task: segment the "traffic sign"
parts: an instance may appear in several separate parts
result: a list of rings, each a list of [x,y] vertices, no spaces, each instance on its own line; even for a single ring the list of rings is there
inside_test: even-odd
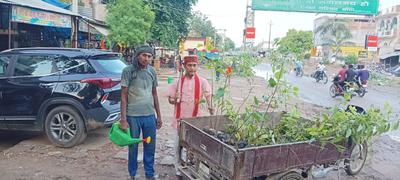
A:
[[[367,46],[370,47],[377,47],[378,45],[378,36],[367,36]]]
[[[343,14],[364,15],[376,15],[378,12],[379,0],[253,0],[252,5],[253,10],[275,11],[298,12],[321,13]]]
[[[255,28],[253,27],[247,27],[246,30],[246,39],[255,39]]]
[[[368,50],[369,51],[377,51],[378,43],[378,36],[368,35],[366,37],[366,47]]]

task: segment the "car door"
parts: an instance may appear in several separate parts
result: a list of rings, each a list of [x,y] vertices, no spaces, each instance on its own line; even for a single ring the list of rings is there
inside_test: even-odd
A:
[[[11,65],[12,56],[10,56],[0,55],[0,129],[5,129],[6,127],[5,123],[4,112],[6,111],[6,107],[7,105],[3,99],[3,88],[5,85],[6,79],[8,78],[10,63]]]
[[[4,82],[3,91],[3,103],[7,104],[7,110],[2,112],[9,129],[20,129],[29,128],[30,125],[36,125],[36,116],[41,105],[52,93],[54,88],[56,88],[57,82],[60,76],[56,74],[54,56],[48,55],[26,54],[22,54],[15,57],[15,58],[11,72],[11,76]]]

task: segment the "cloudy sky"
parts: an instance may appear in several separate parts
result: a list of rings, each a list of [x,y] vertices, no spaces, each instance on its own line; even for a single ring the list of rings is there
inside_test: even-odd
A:
[[[245,9],[247,0],[198,0],[197,4],[194,8],[195,11],[199,11],[208,16],[208,17],[217,29],[226,29],[226,35],[236,42],[236,46],[240,46],[242,41],[242,34],[244,27]],[[269,22],[272,21],[271,39],[278,37],[283,37],[286,33],[288,29],[293,28],[300,30],[312,30],[313,26],[313,19],[323,15],[318,15],[311,13],[276,12],[256,11],[255,16],[256,38],[256,43],[264,40],[268,40],[269,26]],[[400,0],[380,0],[380,9],[387,8],[400,3]]]

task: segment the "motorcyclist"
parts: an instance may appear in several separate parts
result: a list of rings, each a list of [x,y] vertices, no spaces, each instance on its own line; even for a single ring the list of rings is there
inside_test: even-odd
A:
[[[298,59],[295,63],[295,67],[296,73],[300,73],[300,72],[302,69],[303,62],[299,60]]]
[[[356,81],[357,73],[355,70],[353,65],[351,64],[347,66],[349,67],[348,68],[346,72],[345,86],[343,87],[346,87],[346,85],[349,85],[355,82]]]
[[[369,76],[369,72],[365,67],[365,65],[360,65],[360,70],[358,70],[357,75],[357,76],[361,83],[361,85],[366,85],[368,82]]]
[[[324,72],[325,68],[325,64],[324,66],[322,62],[319,62],[319,63],[316,68],[315,78],[316,76],[316,78],[322,76]]]
[[[342,90],[345,84],[346,77],[347,71],[347,66],[345,65],[343,65],[341,70],[338,73],[337,83],[340,87],[341,91]]]

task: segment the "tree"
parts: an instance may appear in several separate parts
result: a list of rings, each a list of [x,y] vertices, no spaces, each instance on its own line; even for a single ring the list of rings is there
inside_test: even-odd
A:
[[[112,3],[107,6],[108,10],[106,19],[106,23],[109,27],[110,34],[109,38],[112,42],[120,44],[126,47],[131,47],[139,44],[143,44],[150,36],[150,30],[152,23],[153,25],[155,15],[147,5],[141,0],[116,0],[116,2]]]
[[[313,33],[310,31],[298,31],[294,29],[289,29],[285,37],[281,38],[277,44],[279,45],[278,49],[280,52],[293,54],[297,59],[304,59],[305,54],[313,47]]]
[[[224,47],[224,51],[234,50],[233,49],[235,48],[235,44],[234,41],[227,37],[225,38]]]
[[[330,19],[319,25],[315,31],[315,32],[321,35],[323,44],[321,45],[327,45],[333,48],[334,48],[334,56],[338,55],[341,51],[341,47],[345,46],[346,45],[353,45],[354,43],[348,40],[352,38],[352,35],[350,31],[347,27],[346,25],[348,21],[347,20],[339,19]]]
[[[154,23],[151,28],[151,39],[159,45],[169,47],[178,47],[178,42],[182,37],[186,37],[189,31],[188,28],[188,20],[191,16],[191,9],[193,5],[198,1],[196,0],[147,0],[145,1],[155,13],[155,19]]]
[[[192,17],[189,21],[189,26],[190,36],[201,37],[210,37],[214,38],[216,34],[216,30],[213,26],[211,21],[204,15],[199,12],[195,12]]]

